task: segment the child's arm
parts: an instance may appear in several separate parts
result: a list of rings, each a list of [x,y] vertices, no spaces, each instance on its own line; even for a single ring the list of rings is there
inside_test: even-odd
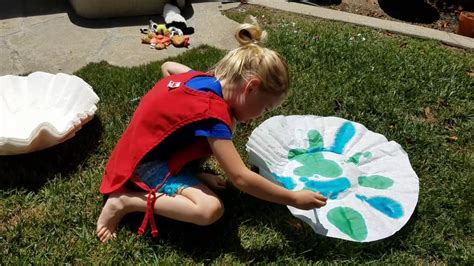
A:
[[[293,206],[302,209],[310,209],[322,207],[326,204],[326,198],[319,194],[311,191],[305,190],[294,192],[276,184],[253,172],[246,167],[231,140],[207,138],[213,152],[219,163],[230,180],[237,188],[245,192],[261,199],[276,203]]]
[[[187,72],[191,70],[192,69],[187,66],[176,62],[168,61],[164,63],[163,63],[161,67],[161,70],[164,78],[171,75],[183,73]]]

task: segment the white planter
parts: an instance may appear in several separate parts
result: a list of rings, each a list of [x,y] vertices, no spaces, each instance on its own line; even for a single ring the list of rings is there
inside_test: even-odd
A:
[[[121,17],[128,16],[151,15],[157,15],[162,13],[164,4],[168,1],[162,0],[69,0],[70,4],[78,15],[87,18],[102,18]]]

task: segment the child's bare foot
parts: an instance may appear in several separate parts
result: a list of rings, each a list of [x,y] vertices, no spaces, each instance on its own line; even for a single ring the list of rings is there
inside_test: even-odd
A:
[[[124,211],[124,204],[120,198],[120,195],[110,195],[106,202],[98,219],[96,233],[100,241],[104,242],[115,236],[115,231],[122,217],[126,214]]]

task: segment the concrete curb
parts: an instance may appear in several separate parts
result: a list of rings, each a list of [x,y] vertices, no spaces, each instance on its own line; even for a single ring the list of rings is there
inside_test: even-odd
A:
[[[466,49],[474,49],[474,38],[471,38],[455,34],[415,25],[395,21],[391,21],[370,17],[320,7],[282,0],[249,0],[248,3],[286,11],[308,15],[324,19],[349,23],[370,27],[404,35],[421,38],[438,40],[445,44]]]

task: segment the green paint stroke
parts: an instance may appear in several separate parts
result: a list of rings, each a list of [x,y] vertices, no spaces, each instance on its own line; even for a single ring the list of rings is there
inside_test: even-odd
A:
[[[367,227],[365,221],[363,217],[360,213],[353,209],[348,207],[337,207],[332,209],[327,213],[327,217],[329,221],[341,231],[349,236],[353,239],[357,241],[362,241],[366,239],[368,232]]]
[[[301,176],[310,177],[315,175],[319,175],[325,177],[339,177],[342,173],[342,168],[334,161],[330,160],[326,160],[323,158],[319,160],[313,160],[312,162],[299,167],[294,170],[294,175]]]
[[[324,146],[323,139],[320,133],[316,130],[311,130],[308,132],[309,146],[311,148],[321,148]]]
[[[372,153],[370,152],[357,152],[347,160],[345,161],[348,163],[352,163],[359,166],[360,160],[362,157],[369,159],[372,157]]]
[[[298,156],[303,155],[307,152],[306,149],[290,149],[289,153],[288,154],[288,159],[296,159]]]
[[[373,188],[378,189],[387,189],[389,188],[393,185],[394,181],[390,178],[384,176],[378,175],[374,175],[370,176],[359,176],[358,178],[358,182],[360,186]]]

